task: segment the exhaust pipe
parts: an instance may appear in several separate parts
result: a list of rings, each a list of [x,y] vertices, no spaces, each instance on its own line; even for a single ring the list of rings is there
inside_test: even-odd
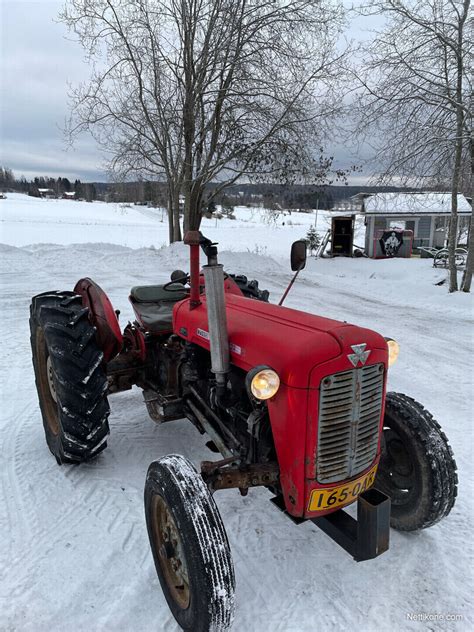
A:
[[[208,259],[208,264],[202,267],[205,281],[208,323],[211,357],[211,371],[215,374],[217,390],[216,388],[217,401],[223,405],[226,391],[226,376],[230,369],[229,345],[225,304],[223,266],[217,262],[217,246],[197,231],[189,231],[185,236],[184,243],[191,246],[191,310],[200,305],[199,290],[199,246],[201,246]]]
[[[210,340],[211,360],[211,370],[216,375],[217,397],[219,403],[223,401],[226,388],[226,375],[230,369],[230,359],[224,288],[224,275],[223,266],[217,262],[217,247],[210,244],[202,246],[208,258],[208,264],[202,267],[205,281],[208,322]]]

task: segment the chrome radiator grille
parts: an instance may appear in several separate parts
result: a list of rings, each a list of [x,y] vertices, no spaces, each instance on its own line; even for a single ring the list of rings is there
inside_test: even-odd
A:
[[[319,407],[318,440],[316,459],[317,480],[321,483],[330,483],[354,477],[368,467],[376,456],[379,434],[379,428],[383,391],[384,373],[383,364],[376,364],[339,373],[324,378],[321,384]]]

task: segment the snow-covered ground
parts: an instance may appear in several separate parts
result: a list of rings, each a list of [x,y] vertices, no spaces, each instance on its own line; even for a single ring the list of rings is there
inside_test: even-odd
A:
[[[210,457],[202,438],[186,420],[157,426],[149,420],[138,389],[113,396],[109,447],[93,464],[57,467],[45,445],[30,359],[28,309],[31,295],[50,289],[70,289],[80,276],[91,275],[109,294],[124,323],[133,316],[126,298],[131,285],[166,281],[174,268],[187,269],[187,253],[183,244],[165,247],[167,228],[160,211],[134,207],[127,209],[105,204],[33,199],[13,194],[0,202],[1,328],[4,337],[0,370],[1,397],[0,446],[1,503],[0,512],[0,630],[41,632],[71,629],[78,631],[174,632],[178,631],[159,587],[147,541],[142,499],[145,474],[150,461],[167,453],[182,453],[196,463]],[[401,342],[401,358],[391,371],[390,388],[414,396],[431,410],[448,435],[459,466],[459,498],[449,517],[431,529],[411,535],[391,531],[391,550],[374,561],[357,564],[312,524],[296,526],[273,507],[265,490],[254,490],[244,499],[234,490],[215,494],[229,537],[236,569],[237,591],[236,632],[388,631],[421,630],[470,630],[473,625],[472,523],[473,519],[473,371],[473,303],[471,295],[449,295],[445,287],[435,285],[446,273],[432,268],[429,260],[339,259],[310,260],[287,300],[289,306],[370,327]],[[279,219],[276,226],[265,223],[257,210],[237,209],[237,220],[204,220],[202,231],[220,244],[225,269],[258,279],[274,301],[280,297],[290,278],[288,259],[289,243],[305,234],[315,215],[295,214]],[[444,615],[436,621],[413,621],[410,615]],[[320,211],[317,228],[323,233],[328,221]],[[457,622],[445,620],[449,615],[460,615]]]
[[[61,244],[84,243],[103,241],[133,248],[150,247],[160,248],[168,244],[168,226],[164,209],[112,203],[108,204],[99,202],[90,203],[71,200],[53,200],[32,198],[21,194],[8,194],[8,198],[1,201],[0,214],[0,243],[23,246],[34,243],[57,243]],[[325,233],[329,225],[324,212],[314,213],[295,213],[282,215],[273,222],[268,213],[259,209],[236,207],[237,220],[203,219],[201,229],[208,236],[219,241],[221,250],[267,253],[287,256],[292,241],[304,237],[309,227],[317,221],[317,228],[321,235]]]

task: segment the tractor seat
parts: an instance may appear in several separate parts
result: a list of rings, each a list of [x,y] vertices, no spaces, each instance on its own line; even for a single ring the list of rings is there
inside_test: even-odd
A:
[[[130,295],[130,300],[138,320],[145,329],[153,333],[164,333],[172,330],[172,313],[173,307],[176,302],[187,298],[188,293],[182,284],[176,283],[168,285],[170,291],[163,289],[163,285],[141,286],[136,286],[132,288]]]

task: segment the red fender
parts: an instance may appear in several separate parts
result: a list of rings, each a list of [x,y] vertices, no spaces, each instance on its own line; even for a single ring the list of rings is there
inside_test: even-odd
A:
[[[231,277],[227,276],[224,280],[224,291],[227,293],[242,296],[244,296],[243,292]],[[199,285],[201,289],[205,289],[205,282],[204,275],[201,271],[199,278]]]
[[[105,362],[109,362],[114,357],[122,350],[123,344],[123,338],[118,321],[117,316],[109,299],[106,294],[99,285],[89,278],[79,279],[74,288],[74,292],[78,294],[82,297],[83,305],[89,309],[89,317],[92,323],[97,328],[97,341],[104,355]]]
[[[229,275],[225,280],[224,283],[224,290],[226,293],[244,296],[243,292],[241,290],[235,282]]]

